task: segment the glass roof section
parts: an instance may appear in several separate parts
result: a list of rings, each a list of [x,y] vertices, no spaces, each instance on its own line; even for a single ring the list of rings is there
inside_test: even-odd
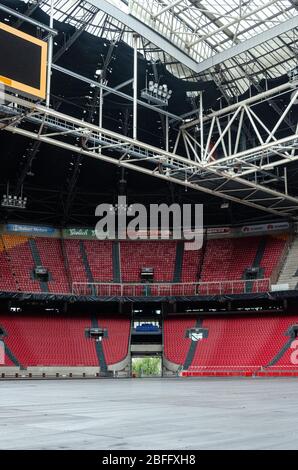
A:
[[[209,69],[201,74],[202,79],[214,79],[228,98],[245,92],[254,80],[259,81],[263,78],[272,78],[281,76],[297,65],[298,61],[298,0],[226,0],[221,2],[213,0],[107,0],[112,4],[137,18],[166,38],[198,63],[264,32],[296,16],[297,20],[297,27]],[[110,40],[121,39],[131,45],[132,36],[123,25],[84,0],[54,0],[55,19],[66,22],[78,28],[84,27],[87,32]],[[148,60],[162,60],[171,72],[182,78],[195,79],[192,72],[159,49],[146,41],[142,41],[143,53]],[[48,14],[50,9],[50,0],[22,0],[30,5],[37,4]]]

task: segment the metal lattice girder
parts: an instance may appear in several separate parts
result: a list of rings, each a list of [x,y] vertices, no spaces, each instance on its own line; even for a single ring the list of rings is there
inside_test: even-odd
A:
[[[239,14],[235,12],[237,16],[226,24],[225,24],[220,27],[215,31],[213,31],[213,34],[216,34],[222,31],[224,31],[233,26],[248,18],[253,17],[257,13],[265,9],[278,2],[280,0],[268,0],[270,1],[264,2],[257,6],[258,7],[253,6],[243,13],[243,10],[239,9]],[[194,40],[187,46],[192,47],[198,43],[210,37],[210,33],[200,35],[200,38]]]
[[[244,179],[215,168],[207,171],[205,165],[201,162],[180,156],[102,128],[37,104],[32,103],[11,95],[7,94],[6,101],[17,104],[19,116],[11,116],[11,123],[7,119],[2,124],[4,130],[65,149],[71,152],[94,158],[133,170],[222,198],[279,216],[289,217],[298,213],[298,199],[289,195],[263,186],[255,182]],[[26,126],[26,121],[36,124],[39,128],[38,133],[20,126]],[[80,142],[88,136],[89,147],[83,148]],[[15,107],[7,106],[2,106],[7,112],[16,113]],[[45,135],[42,130],[42,123],[48,130]],[[192,147],[189,139],[186,135],[188,149]]]
[[[232,105],[181,126],[181,131],[184,141],[190,152],[191,157],[201,162],[207,171],[227,172],[236,177],[246,177],[261,171],[272,169],[278,166],[284,165],[297,159],[298,147],[298,126],[297,117],[293,132],[284,137],[280,135],[280,130],[289,113],[298,101],[298,82],[290,82],[278,87]],[[288,103],[277,120],[270,126],[264,122],[258,114],[256,106],[265,100],[272,101],[275,97],[285,96]],[[244,119],[250,123],[251,133],[255,143],[249,145],[244,149],[240,148],[241,138],[243,131]],[[195,137],[189,132],[194,126],[196,130]],[[196,146],[200,147],[200,152],[194,152]],[[199,141],[197,135],[201,136]]]
[[[77,188],[77,184],[79,179],[81,166],[82,162],[82,155],[78,154],[76,158],[71,176],[68,183],[67,190],[67,196],[64,208],[64,222],[65,222],[70,213],[75,196]],[[102,119],[103,95],[102,97],[103,89],[100,87],[96,87],[94,95],[89,107],[89,109],[86,118],[86,122],[93,122],[94,114],[97,110],[98,106],[98,101],[100,101],[100,122]],[[106,56],[104,62],[100,79],[101,84],[105,80],[106,74],[107,69],[111,61],[113,52],[117,41],[111,42]],[[87,144],[88,140],[88,135],[83,141],[84,148]],[[122,33],[120,30],[119,35],[119,40],[120,40]]]
[[[92,20],[94,19],[98,12],[97,8],[90,6],[90,9],[86,9],[82,10],[84,11],[83,15],[80,20],[81,24],[79,28],[75,30],[75,31],[62,47],[57,51],[53,57],[53,63],[57,62],[61,57],[75,42],[81,35],[85,30]]]
[[[201,73],[213,67],[254,48],[257,46],[283,34],[291,30],[292,30],[298,26],[298,16],[296,15],[288,20],[261,33],[235,45],[223,51],[218,53],[207,59],[202,61],[197,65],[196,72]]]
[[[28,7],[24,14],[25,17],[30,17],[43,3],[47,0],[36,0],[36,3],[28,4]],[[24,20],[25,19],[19,18],[12,26],[18,29],[22,24]]]
[[[54,0],[54,19],[68,23],[80,31],[82,27],[92,34],[113,40],[113,34],[126,25],[123,40],[132,46],[134,31],[147,40],[142,53],[151,61],[161,60],[171,72],[180,77],[194,79],[194,74],[203,73],[205,79],[211,80],[216,64],[224,64],[226,79],[221,85],[231,97],[245,92],[249,84],[248,75],[252,74],[259,78],[265,76],[277,77],[286,72],[288,68],[294,67],[296,62],[297,12],[294,2],[279,0],[267,0],[261,3],[257,0],[232,0],[220,3],[209,0],[151,0],[134,0],[118,2],[119,8],[105,0]],[[51,0],[41,0],[40,4],[43,11],[49,14],[51,10]],[[93,9],[99,12],[84,24],[85,9]],[[3,6],[7,11],[23,20],[26,16]],[[232,59],[237,55],[238,66]],[[26,11],[30,14],[33,8],[29,7]],[[250,57],[252,50],[255,58]],[[36,25],[35,20],[28,18]],[[23,0],[30,5],[29,0]]]
[[[279,76],[295,66],[296,53],[294,48],[296,35],[295,30],[298,21],[297,12],[291,3],[280,0],[268,0],[261,2],[254,0],[247,0],[223,2],[215,2],[211,0],[184,0],[171,8],[166,8],[174,1],[146,0],[129,0],[130,13],[135,16],[197,61],[196,73],[204,74],[203,80],[213,79],[214,69],[218,64],[223,64],[226,72],[226,80],[222,86],[226,88],[230,97],[244,93],[250,84],[240,65],[235,66],[233,59],[237,55],[238,62],[244,67],[246,72],[261,76]],[[255,58],[249,57],[252,50]],[[271,75],[266,75],[269,68]]]
[[[2,11],[18,18],[19,20],[28,22],[38,27],[43,31],[47,31],[50,35],[54,36],[58,34],[58,32],[54,29],[26,15],[16,11],[2,4],[0,4],[0,11]]]
[[[128,101],[133,102],[133,97],[123,92],[119,91],[119,87],[112,88],[107,85],[94,80],[88,78],[64,68],[57,65],[53,63],[52,69],[72,77],[81,81],[89,84],[97,88],[102,88],[107,94],[111,93],[116,95]],[[137,101],[138,105],[151,110],[160,114],[167,116],[174,121],[183,121],[183,118],[179,116],[169,112],[164,109],[158,108],[155,106],[139,99]]]
[[[186,65],[191,70],[196,71],[197,63],[181,50],[172,44],[145,24],[134,17],[126,13],[105,0],[88,0],[90,4],[95,6],[102,11],[106,13],[114,18],[124,25],[128,26],[133,31],[148,40],[182,64]]]
[[[176,1],[171,1],[171,2],[156,13],[152,15],[152,18],[156,18],[167,11],[180,4],[184,0],[174,0]]]

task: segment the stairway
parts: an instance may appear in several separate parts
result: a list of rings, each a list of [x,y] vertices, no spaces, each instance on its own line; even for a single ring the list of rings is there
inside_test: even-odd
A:
[[[106,374],[108,370],[108,369],[103,349],[102,342],[100,341],[96,341],[95,343],[95,347],[99,365],[100,367],[100,372],[104,374]],[[101,326],[99,326],[97,318],[94,316],[92,316],[91,321],[91,327],[94,328],[98,328]]]
[[[42,264],[40,256],[36,243],[35,239],[29,239],[29,244],[33,260],[34,260],[35,267],[40,266],[42,266]],[[47,293],[49,292],[48,283],[46,282],[40,281],[40,287],[42,291]],[[50,277],[50,272],[49,275]]]
[[[185,359],[185,361],[183,365],[183,370],[188,370],[188,369],[191,365],[195,355],[198,344],[198,341],[194,341],[192,340],[190,345],[189,350]],[[202,326],[202,320],[197,318],[195,327],[197,328],[201,328]]]
[[[184,247],[184,243],[183,241],[179,241],[177,242],[176,253],[175,266],[174,271],[173,282],[176,283],[180,283],[181,281],[182,271],[183,261]]]
[[[61,249],[63,261],[67,279],[69,291],[71,294],[72,290],[73,282],[70,268],[65,245],[65,241],[63,237],[61,237],[61,242],[60,240],[61,245]]]
[[[266,241],[267,241],[266,237],[262,237],[259,243],[257,251],[254,260],[252,264],[252,268],[260,268],[261,263],[263,258],[266,247]],[[247,281],[246,286],[246,293],[251,293],[253,289],[254,283],[253,279],[252,281]],[[258,276],[258,279],[263,277],[263,269],[260,269]],[[244,279],[246,279],[245,274],[244,275]]]
[[[80,252],[82,257],[83,263],[85,270],[88,282],[89,283],[94,283],[94,279],[92,273],[89,263],[87,255],[85,248],[84,242],[81,239],[80,244]]]
[[[24,370],[25,368],[20,364],[18,360],[7,345],[6,345],[4,340],[5,348],[5,353],[14,364],[15,366],[21,368],[19,369]]]
[[[265,250],[266,246],[266,241],[267,241],[265,237],[262,237],[259,244],[257,251],[252,267],[260,267],[261,262],[264,255]]]
[[[81,240],[80,243],[80,252],[82,257],[83,263],[85,270],[88,282],[88,283],[93,284],[94,284],[94,280],[93,276],[89,263],[88,258],[83,240]],[[94,296],[96,292],[95,290],[95,286],[92,285],[92,293]]]
[[[289,289],[296,289],[298,282],[298,271],[297,273],[298,267],[298,236],[297,236],[290,247],[286,260],[281,272],[277,284],[289,284]]]
[[[120,283],[121,281],[120,261],[120,245],[118,241],[114,241],[116,242],[113,242],[112,252],[113,268],[113,277],[114,283]]]

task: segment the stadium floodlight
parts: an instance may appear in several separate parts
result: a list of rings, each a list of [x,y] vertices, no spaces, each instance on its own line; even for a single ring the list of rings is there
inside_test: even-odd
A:
[[[154,90],[154,88],[155,86],[153,81],[149,81],[149,87],[148,87],[150,92],[153,92]]]
[[[193,100],[199,97],[200,95],[200,91],[194,90],[192,91],[188,91],[186,92],[186,96],[188,100]]]
[[[163,85],[163,90],[162,94],[163,98],[167,98],[168,94],[168,89],[167,85]]]
[[[147,101],[149,103],[156,104],[154,105],[161,106],[168,106],[169,101],[172,96],[172,90],[169,90],[167,84],[160,84],[151,80],[150,80],[147,86],[147,84],[146,83],[146,88],[142,90],[141,95],[141,97]]]
[[[16,196],[12,197],[9,195],[3,195],[1,203],[1,206],[6,208],[13,209],[26,209],[27,203],[27,198],[18,197]]]
[[[10,194],[9,191],[9,184],[7,184],[7,193],[2,196],[1,206],[8,209],[26,209],[28,199],[26,198],[28,197],[23,197],[23,188],[21,188],[21,195],[19,196]]]

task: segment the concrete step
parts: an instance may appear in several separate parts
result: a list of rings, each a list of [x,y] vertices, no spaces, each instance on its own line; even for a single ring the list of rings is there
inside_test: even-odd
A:
[[[298,269],[298,237],[296,237],[290,248],[285,262],[282,270],[279,276],[278,283],[282,284],[283,283],[288,283],[290,288],[295,288],[298,282],[298,276],[296,277],[295,275]]]

